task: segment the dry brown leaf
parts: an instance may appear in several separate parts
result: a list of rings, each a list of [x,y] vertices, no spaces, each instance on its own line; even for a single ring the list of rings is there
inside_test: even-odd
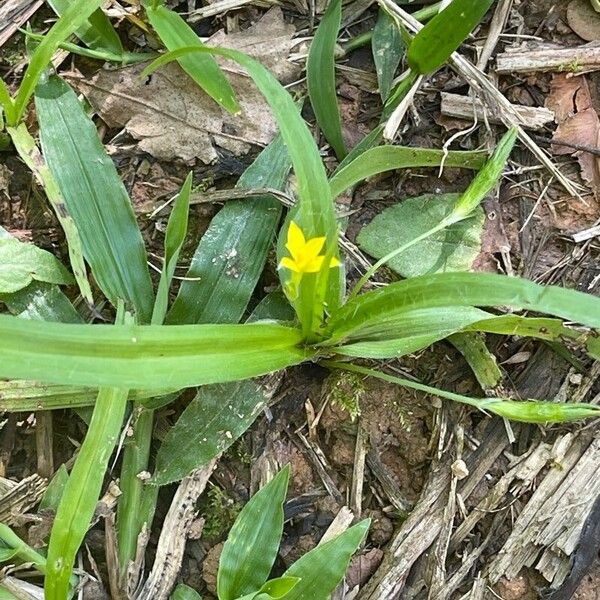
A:
[[[253,144],[267,145],[277,133],[277,125],[268,105],[252,81],[235,66],[225,62],[224,66],[232,83],[242,110],[239,115],[231,115],[219,107],[174,63],[168,64],[144,80],[140,77],[144,64],[112,71],[104,70],[88,81],[81,77],[72,78],[74,84],[86,97],[96,111],[110,127],[124,127],[139,143],[139,148],[157,158],[167,160],[179,158],[189,163],[197,159],[207,164],[214,162],[218,157],[215,146],[226,149],[237,155],[245,154]],[[245,31],[229,35],[218,33],[210,41],[211,45],[220,45],[241,50],[258,59],[284,81],[290,80],[297,75],[297,68],[286,59],[295,42],[292,38],[294,27],[284,23],[281,9],[274,7],[258,22]]]
[[[600,14],[594,10],[589,0],[572,0],[568,6],[567,13],[567,20],[570,27],[578,36],[587,41],[591,41],[600,40]]]
[[[552,140],[596,148],[600,147],[600,120],[593,104],[587,80],[584,76],[578,77],[569,77],[565,74],[558,74],[553,77],[549,96],[546,101],[546,106],[555,113],[555,119],[558,126]],[[551,148],[555,154],[568,154],[576,156],[580,164],[582,177],[592,188],[595,194],[600,193],[600,165],[598,157],[588,152],[577,150],[564,146],[555,145]]]

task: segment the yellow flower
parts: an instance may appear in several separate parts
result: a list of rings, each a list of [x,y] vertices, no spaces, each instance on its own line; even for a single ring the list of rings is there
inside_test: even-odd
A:
[[[325,244],[326,237],[317,237],[307,240],[299,226],[293,220],[289,226],[286,246],[292,257],[283,257],[278,268],[286,268],[297,273],[315,273],[320,272],[325,256],[320,254]],[[336,258],[332,257],[330,263],[330,269],[340,265],[340,261]]]

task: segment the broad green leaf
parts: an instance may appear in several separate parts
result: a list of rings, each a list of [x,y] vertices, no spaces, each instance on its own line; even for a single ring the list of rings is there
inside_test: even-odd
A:
[[[300,347],[302,336],[299,330],[272,324],[160,326],[77,325],[27,321],[0,314],[0,377],[35,380],[93,387],[107,386],[149,389],[178,388],[240,380],[261,375],[300,363],[314,355],[314,350]]]
[[[343,339],[354,331],[368,327],[376,327],[379,322],[395,318],[410,309],[455,306],[473,306],[477,307],[510,306],[516,309],[531,310],[552,315],[590,327],[600,328],[600,299],[588,294],[553,286],[542,286],[524,279],[499,275],[478,273],[443,273],[424,276],[390,284],[386,287],[362,294],[346,304],[330,321],[327,331],[336,339]]]
[[[28,319],[74,323],[82,322],[82,319],[66,296],[62,292],[58,286],[45,283],[32,282],[29,286],[13,294],[0,294],[0,302],[4,303],[12,314]],[[0,226],[0,240],[13,238],[5,229]]]
[[[337,197],[346,190],[369,177],[388,171],[406,168],[429,167],[437,167],[443,163],[446,167],[458,167],[478,170],[486,163],[486,153],[478,151],[449,151],[446,157],[444,151],[420,148],[384,145],[369,149],[362,153],[354,160],[338,170],[330,180],[329,184],[333,198]]]
[[[89,16],[89,19],[73,33],[90,48],[96,50],[104,50],[116,54],[120,54],[124,51],[118,34],[105,14],[102,9],[98,9]],[[70,0],[46,0],[54,11],[59,16],[64,14],[72,3]]]
[[[39,506],[39,510],[46,510],[48,509],[56,511],[58,507],[67,483],[69,479],[69,475],[65,465],[61,463],[61,465],[52,478],[42,497]]]
[[[433,72],[443,65],[454,51],[465,41],[471,32],[484,17],[494,0],[453,0],[448,6],[429,21],[414,38],[408,49],[408,63],[412,70],[419,74],[425,74]]]
[[[329,5],[318,27],[310,47],[306,65],[308,93],[317,121],[325,137],[332,147],[340,161],[346,154],[346,150],[342,135],[340,114],[336,94],[335,67],[335,49],[341,21],[341,0],[330,0]]]
[[[480,250],[484,219],[483,210],[478,206],[470,218],[451,225],[445,229],[437,232],[408,248],[386,264],[405,278],[448,271],[469,271]],[[446,194],[440,195],[428,194],[423,196],[407,199],[383,211],[361,230],[357,238],[357,243],[361,249],[376,259],[380,259],[402,244],[414,239],[431,230],[452,213],[458,194]]]
[[[65,285],[74,283],[72,276],[54,255],[31,244],[22,242],[14,238],[0,238],[0,294],[10,294],[26,288],[33,280],[50,283]]]
[[[169,218],[165,234],[165,254],[151,322],[156,325],[162,324],[166,315],[169,297],[169,291],[183,244],[187,233],[190,197],[192,185],[192,172],[186,179],[180,192],[174,202],[172,211]]]
[[[90,15],[94,12],[103,4],[103,0],[80,0],[71,3],[69,7],[48,32],[42,41],[36,48],[30,60],[22,80],[12,109],[6,112],[6,121],[9,126],[16,127],[22,119],[29,100],[33,94],[38,81],[50,62],[57,47],[86,22]]]
[[[170,598],[170,600],[202,600],[202,598],[198,592],[189,586],[183,584],[179,584],[175,589]]]
[[[263,389],[250,380],[230,384],[202,386],[174,425],[167,434],[159,450],[156,460],[156,469],[153,481],[161,485],[180,480],[195,469],[205,464],[226,450],[249,428],[266,404],[268,399]]]
[[[239,321],[245,310],[264,268],[282,212],[281,203],[267,196],[249,199],[228,201],[212,220],[208,229],[201,238],[186,277],[181,286],[177,297],[167,316],[167,323],[175,324],[188,323],[218,323]],[[283,189],[290,169],[290,160],[281,137],[277,137],[256,159],[237,182],[236,188],[264,188]]]
[[[477,308],[460,306],[445,306],[443,307],[410,309],[388,318],[383,318],[378,322],[352,331],[341,346],[336,346],[335,351],[340,354],[365,358],[387,358],[398,357],[427,347],[481,320],[488,319],[493,316]]]
[[[25,124],[21,123],[17,128],[8,128],[9,134],[20,157],[30,169],[38,182],[44,189],[46,196],[56,215],[64,231],[67,242],[71,267],[82,296],[90,307],[94,305],[93,296],[87,276],[87,272],[84,260],[81,240],[77,226],[68,211],[58,185],[43,157],[35,141],[27,129]]]
[[[221,554],[217,579],[217,588],[219,600],[235,600],[241,596],[260,590],[267,579],[275,561],[283,530],[283,506],[286,496],[290,471],[289,466],[283,469],[265,486],[258,491],[242,509],[230,532]],[[300,575],[285,573],[294,578]]]
[[[44,155],[64,197],[65,203],[79,230],[86,259],[98,284],[115,307],[120,299],[132,304],[141,322],[149,322],[153,304],[153,291],[148,269],[145,249],[127,192],[112,161],[100,141],[94,124],[85,113],[76,95],[67,84],[57,77],[51,77],[48,81],[38,86],[36,93],[36,105],[40,127],[40,134]]]
[[[406,48],[399,30],[393,18],[380,6],[377,20],[374,28],[371,44],[381,98],[385,102],[388,97],[392,87],[392,83],[398,66]]]
[[[298,287],[298,293],[290,296],[299,317],[305,336],[312,337],[321,326],[326,306],[333,313],[341,302],[339,272],[330,278],[330,260],[338,257],[338,230],[331,196],[328,190],[327,178],[318,148],[306,123],[302,120],[290,95],[267,69],[255,60],[237,51],[214,48],[196,48],[192,47],[169,53],[154,61],[144,72],[149,73],[163,65],[185,54],[208,52],[231,59],[243,66],[266,99],[274,113],[290,156],[297,180],[298,203],[292,215],[307,239],[325,236],[323,268],[319,272],[304,275]],[[286,269],[281,269],[280,274],[284,288],[288,289],[293,274]],[[287,237],[287,227],[284,226],[283,238]]]
[[[220,105],[230,112],[235,113],[241,110],[235,97],[235,93],[228,80],[214,58],[210,54],[180,56],[177,60],[183,69],[204,91]],[[149,22],[163,43],[170,52],[184,47],[204,47],[198,36],[179,14],[156,2],[146,2],[145,7]]]
[[[298,584],[285,596],[285,600],[329,600],[330,596],[344,576],[351,558],[362,542],[369,528],[370,520],[366,519],[350,528],[332,540],[318,546],[297,560],[283,575],[300,578]]]

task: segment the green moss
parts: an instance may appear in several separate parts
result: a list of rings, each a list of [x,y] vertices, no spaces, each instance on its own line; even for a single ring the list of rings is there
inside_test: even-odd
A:
[[[228,496],[226,492],[217,486],[213,486],[208,491],[204,499],[204,505],[200,511],[205,520],[203,532],[203,538],[209,542],[216,542],[223,538],[227,531],[231,528],[241,509],[242,505]]]
[[[350,416],[353,421],[361,414],[360,407],[360,402],[365,393],[365,388],[362,377],[356,374],[344,371],[338,371],[331,374],[327,381],[327,398],[331,403],[344,409]]]

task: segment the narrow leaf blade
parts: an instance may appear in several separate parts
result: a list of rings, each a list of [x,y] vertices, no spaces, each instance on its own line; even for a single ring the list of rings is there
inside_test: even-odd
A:
[[[75,94],[67,84],[57,77],[51,77],[47,82],[39,86],[36,93],[36,104],[40,126],[40,134],[44,155],[62,193],[67,207],[79,230],[86,259],[91,267],[97,282],[115,307],[120,299],[130,303],[135,309],[141,322],[149,322],[152,313],[153,293],[144,245],[128,195],[113,163],[101,143],[94,125],[85,113]]]
[[[218,595],[220,600],[235,600],[241,596],[259,590],[265,583],[274,563],[283,531],[283,505],[286,495],[289,477],[289,467],[285,467],[265,486],[254,495],[241,511],[229,534],[221,555],[217,580]]]

